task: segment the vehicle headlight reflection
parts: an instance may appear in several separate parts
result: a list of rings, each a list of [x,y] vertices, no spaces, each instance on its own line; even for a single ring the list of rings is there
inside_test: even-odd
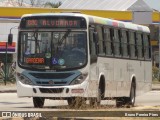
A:
[[[20,73],[17,73],[17,77],[19,78],[20,82],[24,83],[22,84],[33,85],[33,82],[27,77]]]
[[[72,85],[80,84],[85,81],[88,75],[88,73],[83,73],[80,75],[69,84]]]

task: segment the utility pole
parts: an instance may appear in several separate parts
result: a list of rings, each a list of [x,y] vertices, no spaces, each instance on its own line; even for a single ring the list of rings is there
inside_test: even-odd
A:
[[[5,77],[4,82],[6,86],[6,82],[8,77],[7,78],[8,74],[7,76],[8,73],[7,68],[7,56],[8,46],[8,42],[6,40],[6,45],[5,58]]]
[[[8,68],[7,63],[8,59],[7,58],[8,44],[11,45],[12,43],[12,41],[10,41],[10,38],[14,36],[11,34],[11,30],[16,28],[17,29],[19,27],[15,26],[11,28],[10,27],[10,32],[8,36],[8,40],[6,40],[6,45],[5,58],[5,79],[4,80],[5,86],[8,78]]]
[[[159,32],[158,33],[159,37],[158,35],[159,47],[159,65],[158,63],[159,67],[159,71],[158,74],[159,72],[158,76],[159,82],[160,80],[160,11],[157,10],[159,18],[158,22]]]

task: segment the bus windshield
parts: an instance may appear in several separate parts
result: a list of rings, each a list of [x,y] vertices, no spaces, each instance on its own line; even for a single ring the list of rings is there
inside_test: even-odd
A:
[[[86,63],[87,61],[87,57],[86,32],[81,31],[72,31],[68,30],[69,31],[30,31],[26,31],[20,32],[18,52],[19,53],[18,60],[21,67],[25,67],[31,69],[44,69],[59,70],[70,69],[79,68],[83,67]]]

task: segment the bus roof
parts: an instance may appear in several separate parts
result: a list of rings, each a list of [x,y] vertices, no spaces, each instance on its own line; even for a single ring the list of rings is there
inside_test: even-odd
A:
[[[129,29],[132,30],[140,31],[150,33],[150,31],[148,27],[146,26],[135,24],[130,22],[126,22],[115,20],[112,19],[99,17],[95,16],[89,15],[78,13],[37,13],[35,14],[24,14],[21,18],[27,17],[31,17],[36,16],[34,17],[38,16],[36,17],[41,16],[45,16],[43,17],[48,16],[76,16],[83,17],[89,20],[90,23],[95,24],[107,25],[112,27],[123,28]]]

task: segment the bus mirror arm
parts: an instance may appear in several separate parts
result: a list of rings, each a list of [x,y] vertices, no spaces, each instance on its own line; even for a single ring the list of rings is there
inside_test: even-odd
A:
[[[18,29],[17,25],[16,27],[15,25],[14,27],[10,28],[10,33],[8,35],[8,45],[12,45],[13,39],[13,34],[11,33],[12,29]]]
[[[9,33],[11,34],[8,34],[8,44],[11,45],[12,45],[13,38],[13,34]]]

